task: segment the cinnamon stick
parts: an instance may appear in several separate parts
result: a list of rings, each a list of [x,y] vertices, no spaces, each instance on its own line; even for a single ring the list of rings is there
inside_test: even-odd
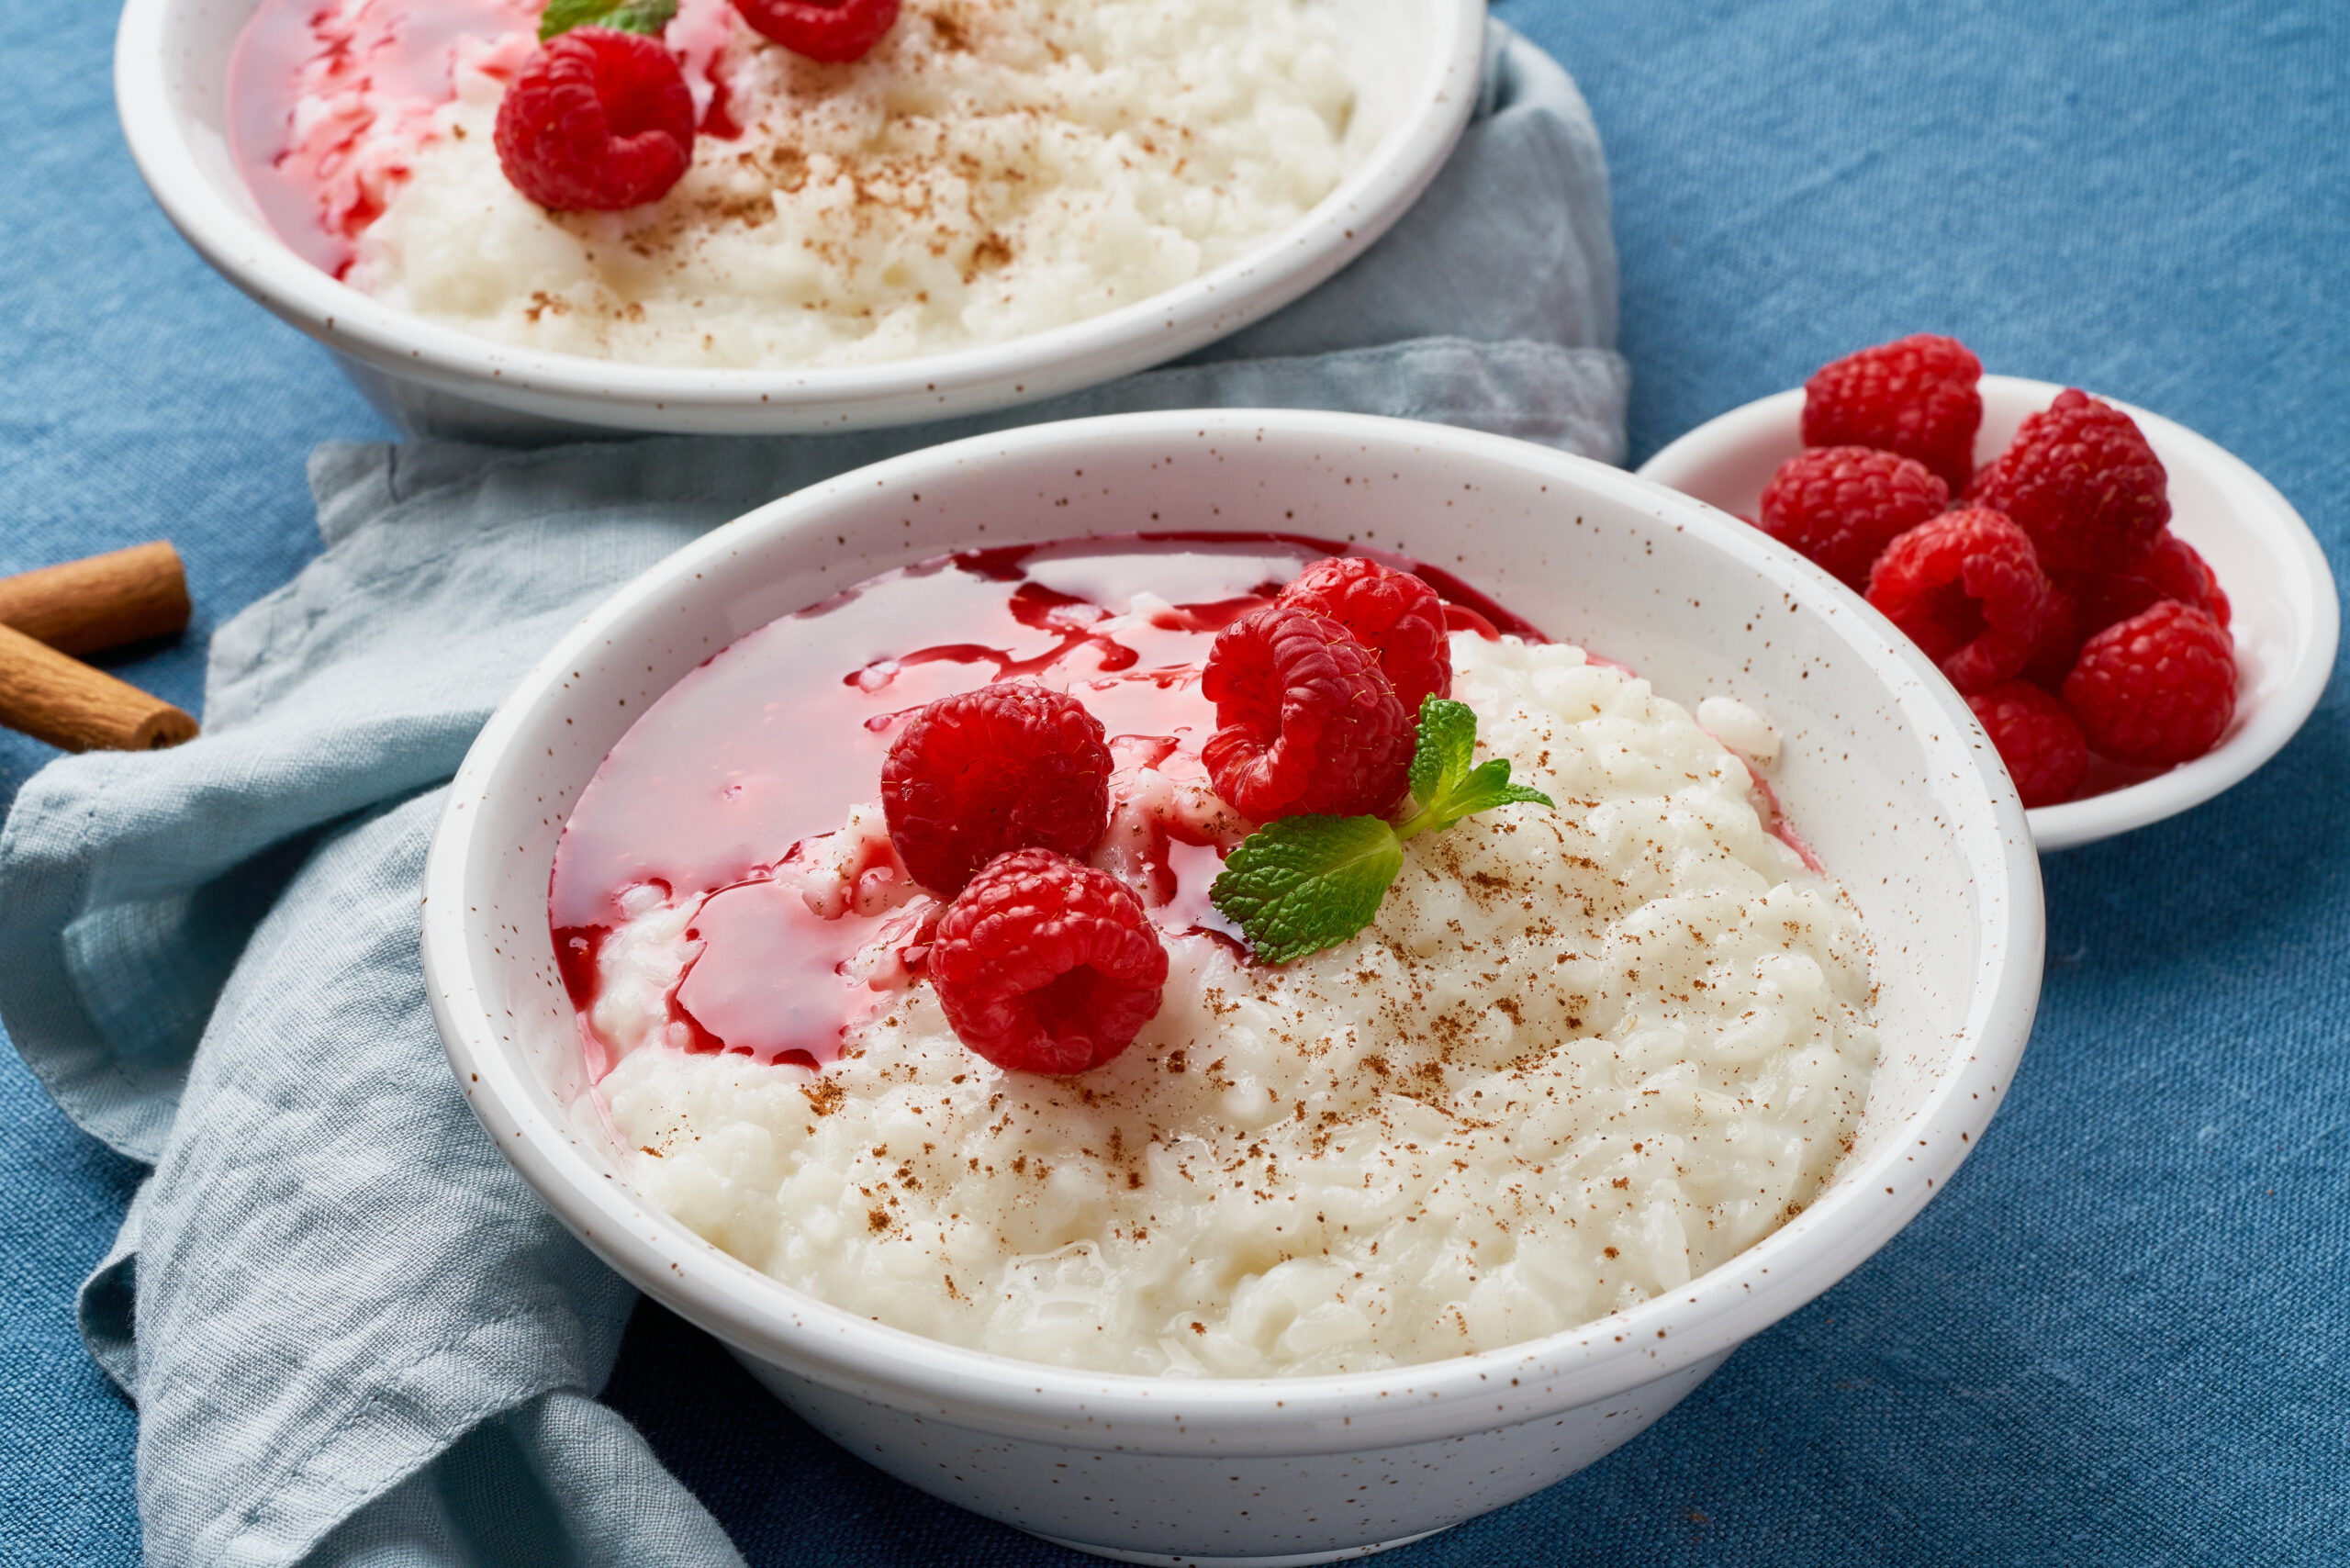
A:
[[[177,633],[186,626],[191,611],[181,559],[172,544],[160,541],[0,578],[0,626],[10,627],[64,653],[81,654]]]
[[[147,750],[179,745],[199,733],[196,721],[181,710],[8,626],[0,625],[0,723],[71,752],[95,749]]]

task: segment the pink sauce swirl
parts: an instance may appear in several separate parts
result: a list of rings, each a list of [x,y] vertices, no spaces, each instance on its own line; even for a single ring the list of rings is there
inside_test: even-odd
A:
[[[411,174],[420,150],[436,136],[436,111],[455,98],[460,68],[509,82],[538,46],[537,30],[543,0],[261,0],[233,45],[227,76],[229,151],[269,227],[298,254],[340,279],[349,275],[359,236],[379,218]],[[663,37],[679,58],[705,135],[738,135],[718,66],[720,56],[742,28],[729,0],[684,0]]]
[[[1331,554],[1371,554],[1436,587],[1453,631],[1548,641],[1537,629],[1442,570],[1375,552],[1296,536],[1262,533],[1101,538],[962,553],[883,574],[735,640],[671,687],[621,738],[581,795],[562,834],[551,876],[549,914],[557,957],[595,1078],[612,1066],[584,1018],[597,999],[599,952],[632,890],[651,885],[671,904],[700,901],[686,936],[700,946],[666,998],[669,1022],[689,1048],[821,1067],[918,967],[939,902],[926,896],[875,913],[817,909],[782,870],[822,857],[853,808],[877,800],[881,763],[903,719],[924,703],[993,680],[1028,678],[1078,695],[1111,736],[1113,807],[1172,781],[1205,780],[1200,750],[1216,725],[1199,678],[1216,632],[1276,594],[1308,561]],[[1176,818],[1156,817],[1126,870],[1163,932],[1239,943],[1207,898],[1225,848]],[[1818,868],[1757,776],[1766,827]],[[893,872],[884,843],[845,868],[848,885]],[[890,956],[883,975],[870,967],[877,944]],[[1139,585],[1155,597],[1130,612]]]
[[[957,554],[885,574],[736,640],[665,693],[615,746],[576,803],[559,845],[550,887],[550,919],[566,988],[583,1014],[595,1001],[598,954],[630,888],[655,883],[672,900],[704,898],[688,935],[702,944],[667,1002],[693,1047],[820,1064],[835,1057],[842,1035],[882,1000],[868,980],[848,972],[851,958],[888,934],[904,964],[918,963],[931,902],[872,917],[819,914],[776,870],[823,850],[853,806],[877,798],[881,762],[904,715],[934,700],[993,679],[1029,678],[1074,692],[1104,725],[1119,771],[1113,795],[1138,788],[1145,769],[1165,780],[1204,779],[1199,750],[1215,726],[1198,678],[1216,631],[1268,599],[1308,561],[1347,547],[1262,534],[1088,540]],[[1206,897],[1222,859],[1215,844],[1185,841],[1178,826],[1139,850],[1146,902],[1163,930],[1233,939]],[[1454,629],[1541,639],[1536,630],[1441,571],[1416,566],[1445,598]],[[1143,584],[1169,606],[1102,628]],[[593,1073],[610,1067],[583,1024]]]

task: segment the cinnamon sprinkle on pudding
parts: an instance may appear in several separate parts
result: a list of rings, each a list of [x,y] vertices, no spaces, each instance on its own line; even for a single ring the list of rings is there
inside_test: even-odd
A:
[[[1632,673],[1452,606],[1453,697],[1475,711],[1482,756],[1505,756],[1556,809],[1477,815],[1404,844],[1404,867],[1367,931],[1293,964],[1261,966],[1209,917],[1205,886],[1245,833],[1201,776],[1198,664],[1214,632],[1295,570],[1268,545],[1220,558],[1083,542],[895,573],[745,639],[663,698],[583,795],[557,863],[555,932],[599,1081],[578,1114],[610,1126],[643,1196],[742,1260],[843,1309],[958,1346],[1102,1372],[1187,1377],[1350,1373],[1514,1345],[1668,1293],[1773,1232],[1810,1203],[1859,1128],[1877,1058],[1870,946],[1848,902],[1786,837],[1754,767]],[[1136,889],[1157,924],[1169,963],[1159,1010],[1120,1057],[1073,1078],[1002,1071],[959,1042],[923,970],[922,935],[938,902],[902,873],[867,780],[908,705],[994,675],[1037,680],[1081,699],[1112,733],[1111,825],[1090,862]],[[755,814],[652,853],[644,832],[683,819],[699,734],[813,655],[848,662],[770,718],[794,765],[778,774],[739,726],[708,741],[717,793]],[[1761,715],[1739,709],[1750,755],[1770,735]],[[907,653],[909,628],[942,643]]]
[[[330,260],[352,284],[417,314],[513,345],[646,364],[723,367],[848,365],[1004,341],[1096,316],[1186,282],[1255,248],[1332,192],[1374,128],[1358,119],[1351,31],[1344,0],[908,0],[896,25],[863,60],[837,65],[804,59],[751,31],[726,0],[685,0],[664,37],[681,60],[701,119],[688,174],[660,200],[616,213],[550,213],[519,194],[501,171],[491,131],[505,86],[531,43],[529,7],[502,0],[419,0],[509,30],[448,43],[453,97],[432,101],[335,77],[304,96],[287,81],[286,125],[332,127],[336,151],[241,150],[249,174],[282,232],[289,222],[269,192],[308,169],[333,227]],[[373,0],[333,0],[312,24],[328,48],[328,20],[365,11]],[[335,198],[330,188],[359,166],[370,171],[364,200]],[[439,39],[450,27],[420,25],[402,36]]]

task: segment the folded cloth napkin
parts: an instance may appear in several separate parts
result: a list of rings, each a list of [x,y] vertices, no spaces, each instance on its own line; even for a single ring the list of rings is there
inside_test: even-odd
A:
[[[824,476],[955,435],[1054,417],[1193,406],[1316,406],[1451,421],[1619,461],[1625,409],[1604,165],[1586,107],[1556,63],[1496,25],[1475,121],[1437,185],[1394,231],[1314,296],[1188,362],[1060,401],[947,426],[814,440],[612,442],[515,454],[438,444],[324,447],[311,464],[325,552],[294,581],[220,629],[210,649],[204,738],[173,752],[61,759],[24,787],[0,838],[0,1017],[35,1072],[81,1126],[153,1169],[79,1305],[90,1352],[140,1406],[139,1498],[150,1561],[169,1564],[738,1562],[723,1534],[622,1419],[593,1399],[610,1372],[633,1293],[565,1232],[497,1153],[450,1078],[426,1004],[416,947],[420,876],[446,783],[487,713],[532,660],[606,592],[708,527]]]

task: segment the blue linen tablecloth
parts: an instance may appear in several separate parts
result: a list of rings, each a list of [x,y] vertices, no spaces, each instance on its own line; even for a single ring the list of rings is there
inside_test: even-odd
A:
[[[2350,971],[2350,735],[2338,683],[2298,742],[2244,787],[2175,822],[2047,862],[2052,959],[2042,1024],[2005,1111],[1946,1195],[1844,1285],[1753,1343],[1650,1434],[1561,1487],[1396,1556],[1402,1562],[2328,1562],[2350,1560],[2337,1538],[2350,1462],[2343,1423]],[[2340,572],[2350,561],[2350,362],[2341,241],[2350,230],[2350,16],[2338,6],[1969,5],[1883,12],[1818,0],[1755,5],[1506,0],[1497,10],[1573,69],[1609,145],[1624,284],[1622,346],[1633,364],[1632,456],[1859,343],[1924,328],[1964,336],[1993,369],[2085,384],[2177,417],[2244,455],[2305,511]],[[300,461],[312,442],[379,431],[316,353],[212,278],[154,215],[119,149],[106,98],[107,14],[6,0],[0,124],[19,175],[0,185],[0,570],[168,532],[188,552],[200,622],[183,646],[128,663],[131,677],[195,702],[204,632],[291,574],[315,548]],[[130,1414],[81,1350],[72,1289],[105,1249],[138,1173],[65,1123],[12,1057],[0,1057],[0,1261],[15,1309],[0,1326],[0,1553],[18,1562],[135,1562]],[[1077,1559],[937,1505],[866,1469],[780,1414],[702,1337],[648,1309],[632,1322],[607,1395],[755,1562],[1074,1562]],[[589,1561],[589,1543],[544,1539],[519,1523],[515,1560]],[[0,745],[0,788],[12,792],[46,754],[13,739]],[[490,1485],[519,1450],[465,1454]]]

